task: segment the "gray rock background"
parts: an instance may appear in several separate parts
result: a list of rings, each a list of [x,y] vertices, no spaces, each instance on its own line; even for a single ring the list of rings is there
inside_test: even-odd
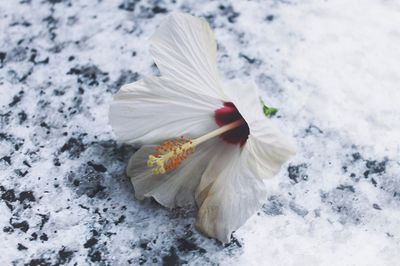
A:
[[[0,265],[122,265],[155,264],[174,265],[187,263],[197,265],[233,264],[238,265],[397,265],[399,260],[400,236],[400,145],[399,69],[400,55],[400,5],[395,1],[372,0],[358,1],[211,1],[138,1],[6,0],[0,3]],[[124,173],[127,161],[134,152],[134,148],[116,143],[107,121],[108,106],[113,95],[122,84],[135,81],[147,75],[158,74],[149,53],[147,39],[167,14],[178,10],[205,17],[214,29],[218,45],[218,63],[222,77],[256,80],[266,102],[281,109],[274,121],[284,132],[295,137],[299,152],[282,170],[276,178],[267,182],[269,191],[262,209],[235,233],[231,245],[222,245],[197,233],[194,228],[195,209],[166,210],[150,200],[139,202],[133,198],[133,189]]]

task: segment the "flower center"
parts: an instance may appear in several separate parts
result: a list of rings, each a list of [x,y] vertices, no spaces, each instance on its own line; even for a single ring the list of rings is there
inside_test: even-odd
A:
[[[194,152],[195,147],[200,144],[208,140],[217,136],[222,136],[222,135],[241,127],[246,123],[241,117],[233,122],[223,125],[219,128],[211,132],[204,135],[193,140],[187,139],[182,137],[178,139],[168,140],[162,143],[155,148],[155,152],[153,155],[149,155],[147,163],[147,167],[152,168],[152,173],[155,175],[159,174],[163,174],[167,171],[177,168],[187,156]]]
[[[244,145],[248,137],[250,132],[248,124],[244,120],[242,116],[236,107],[232,102],[224,102],[224,106],[216,110],[214,114],[215,120],[218,126],[222,127],[237,120],[243,119],[244,123],[237,127],[220,135],[221,138],[226,142],[232,144],[237,144]]]

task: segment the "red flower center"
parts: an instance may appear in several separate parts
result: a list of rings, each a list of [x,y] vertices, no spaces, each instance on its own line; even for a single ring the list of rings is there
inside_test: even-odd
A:
[[[224,106],[216,110],[215,111],[215,120],[217,125],[221,127],[225,125],[233,122],[240,119],[244,119],[238,110],[232,102],[224,102]],[[250,132],[248,124],[244,121],[244,123],[238,127],[224,133],[219,136],[226,142],[232,144],[240,144],[242,147],[246,141]]]

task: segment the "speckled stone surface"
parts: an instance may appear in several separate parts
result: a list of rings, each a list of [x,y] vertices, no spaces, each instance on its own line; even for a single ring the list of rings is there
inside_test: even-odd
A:
[[[0,265],[175,265],[187,263],[201,265],[395,265],[400,260],[400,145],[399,69],[400,55],[400,5],[395,1],[372,0],[358,1],[279,1],[233,2],[105,0],[78,1],[66,0],[0,0]],[[128,158],[136,151],[133,147],[117,144],[107,121],[108,106],[113,95],[121,85],[158,72],[148,51],[147,39],[167,14],[178,10],[205,17],[213,28],[218,42],[218,63],[222,77],[256,81],[266,102],[281,109],[273,121],[286,133],[294,137],[298,146],[299,154],[285,165],[275,179],[267,181],[268,191],[263,208],[233,235],[232,243],[224,245],[200,235],[194,228],[195,209],[166,210],[151,200],[140,202],[134,199],[132,187],[124,172]]]

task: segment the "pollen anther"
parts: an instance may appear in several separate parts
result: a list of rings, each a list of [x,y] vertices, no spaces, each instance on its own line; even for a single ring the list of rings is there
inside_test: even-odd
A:
[[[163,174],[167,171],[177,168],[181,163],[182,161],[186,159],[188,155],[194,152],[194,146],[190,139],[181,138],[172,140],[165,141],[155,148],[156,153],[154,155],[150,155],[147,162],[147,167],[152,167],[156,165],[152,170],[152,173],[156,175],[159,174]]]
[[[152,168],[152,172],[154,175],[163,174],[180,166],[182,162],[187,159],[189,155],[193,153],[197,145],[221,134],[238,127],[244,123],[244,119],[240,119],[221,127],[211,132],[204,135],[193,140],[182,137],[176,139],[168,140],[155,147],[155,152],[153,155],[149,155],[147,163],[147,167]]]

